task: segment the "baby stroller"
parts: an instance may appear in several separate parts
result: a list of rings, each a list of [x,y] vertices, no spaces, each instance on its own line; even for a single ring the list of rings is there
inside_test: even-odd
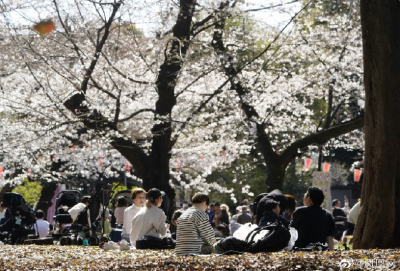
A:
[[[5,230],[7,235],[5,239],[4,238],[5,243],[14,244],[23,244],[25,239],[30,235],[36,233],[32,227],[36,221],[34,215],[34,210],[27,205],[25,199],[20,194],[8,192],[4,194],[3,201],[3,206],[9,208],[10,212],[10,217],[1,227],[1,231]]]
[[[79,203],[82,196],[80,192],[75,190],[66,190],[62,191],[58,194],[56,199],[55,214],[53,217],[54,223],[54,228],[59,230],[59,232],[52,235],[55,240],[58,240],[62,235],[62,225],[73,223],[71,215],[67,211],[72,208],[72,207]]]
[[[103,235],[103,231],[104,227],[103,222],[105,221],[106,209],[114,192],[111,184],[107,184],[98,191],[91,195],[88,205],[78,214],[78,216],[72,224],[68,231],[60,238],[60,245],[70,245],[72,244],[83,245],[83,238],[88,240],[88,244],[94,246],[99,245],[100,242],[105,242],[109,241],[109,238]]]

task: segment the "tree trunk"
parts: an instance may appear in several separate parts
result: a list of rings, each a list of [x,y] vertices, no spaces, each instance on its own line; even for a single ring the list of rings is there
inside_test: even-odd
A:
[[[384,0],[361,0],[361,10],[364,58],[364,81],[366,93],[365,114],[365,167],[361,201],[362,206],[355,230],[354,243],[354,248],[360,249],[375,248],[396,248],[400,247],[400,139],[400,129],[397,128],[400,122],[400,113],[399,109],[400,101],[400,1]]]
[[[47,212],[49,207],[51,207],[52,203],[51,201],[57,188],[58,184],[57,182],[45,182],[43,185],[43,189],[42,189],[40,198],[38,202],[35,207],[35,211],[39,210],[39,209],[43,211],[45,215],[45,219],[47,219]]]
[[[267,192],[269,192],[276,189],[282,190],[285,173],[286,165],[284,165],[278,160],[279,161],[267,163],[267,177],[266,181],[267,187]]]

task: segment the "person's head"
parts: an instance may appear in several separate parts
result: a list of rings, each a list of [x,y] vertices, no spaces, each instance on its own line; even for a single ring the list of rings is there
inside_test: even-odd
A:
[[[118,196],[117,203],[117,207],[126,207],[127,205],[127,201],[125,197],[124,196],[120,196],[119,198]]]
[[[44,212],[41,210],[37,210],[35,214],[36,219],[43,219],[44,217]]]
[[[229,212],[229,208],[228,205],[225,204],[221,204],[220,206],[221,210],[224,209],[228,212]]]
[[[219,233],[220,231],[222,235],[226,236],[227,234],[227,230],[225,225],[221,224],[217,225],[215,229],[219,231]]]
[[[311,205],[320,206],[323,202],[325,197],[322,190],[320,188],[312,186],[310,186],[304,196],[303,201],[304,205],[307,206],[313,206]]]
[[[149,208],[153,205],[157,206],[155,207],[160,207],[163,199],[162,198],[162,194],[160,190],[156,188],[151,188],[147,193],[147,200],[146,207]]]
[[[215,209],[215,212],[219,213],[221,209],[220,207],[220,203],[218,202],[217,201],[214,205]]]
[[[242,214],[243,213],[247,213],[247,206],[242,206],[241,209]]]
[[[215,208],[213,203],[209,205],[209,208],[211,213],[215,212]]]
[[[206,194],[198,192],[197,194],[196,192],[192,198],[192,202],[194,206],[204,211],[206,211],[208,207],[209,203],[209,196]]]
[[[286,212],[287,212],[289,217],[291,217],[291,216],[295,210],[297,206],[297,202],[295,197],[294,196],[289,194],[285,194],[286,198],[288,199],[288,203],[286,207]]]
[[[86,204],[84,205],[88,205],[89,204],[90,196],[83,196],[81,199],[81,203]]]
[[[341,205],[340,201],[338,199],[334,199],[332,202],[332,206],[335,207],[340,207]]]
[[[266,211],[270,211],[278,215],[279,215],[281,209],[280,208],[280,203],[277,201],[272,200],[268,200],[267,202],[266,200],[264,207],[265,205],[264,210]]]
[[[184,210],[180,209],[176,210],[173,214],[171,218],[171,223],[176,226],[177,226],[177,221],[180,216],[184,213]]]
[[[241,213],[242,207],[243,206],[239,206],[237,207],[236,208],[236,214],[237,214]]]
[[[146,200],[146,191],[142,188],[136,188],[131,191],[131,198],[133,202],[134,205],[138,207],[142,207],[145,204]]]

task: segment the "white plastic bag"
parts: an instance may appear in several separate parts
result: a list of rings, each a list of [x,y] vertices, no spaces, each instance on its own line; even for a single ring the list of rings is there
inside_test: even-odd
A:
[[[234,232],[233,237],[241,240],[245,241],[248,234],[253,230],[258,227],[256,224],[253,224],[249,222],[243,225],[238,229]]]
[[[291,227],[290,230],[291,237],[288,243],[288,246],[284,248],[284,250],[288,250],[288,251],[292,250],[293,247],[295,243],[298,238],[298,233],[296,229]]]

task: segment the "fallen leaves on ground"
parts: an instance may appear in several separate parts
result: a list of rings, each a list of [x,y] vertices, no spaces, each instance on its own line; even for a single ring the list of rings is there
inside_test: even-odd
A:
[[[0,270],[105,270],[197,270],[297,270],[400,270],[400,250],[353,250],[329,252],[285,252],[231,255],[178,256],[174,256],[174,250],[137,250],[123,251],[115,250],[107,251],[97,247],[69,246],[46,246],[28,245],[20,246],[2,245],[0,249]]]

